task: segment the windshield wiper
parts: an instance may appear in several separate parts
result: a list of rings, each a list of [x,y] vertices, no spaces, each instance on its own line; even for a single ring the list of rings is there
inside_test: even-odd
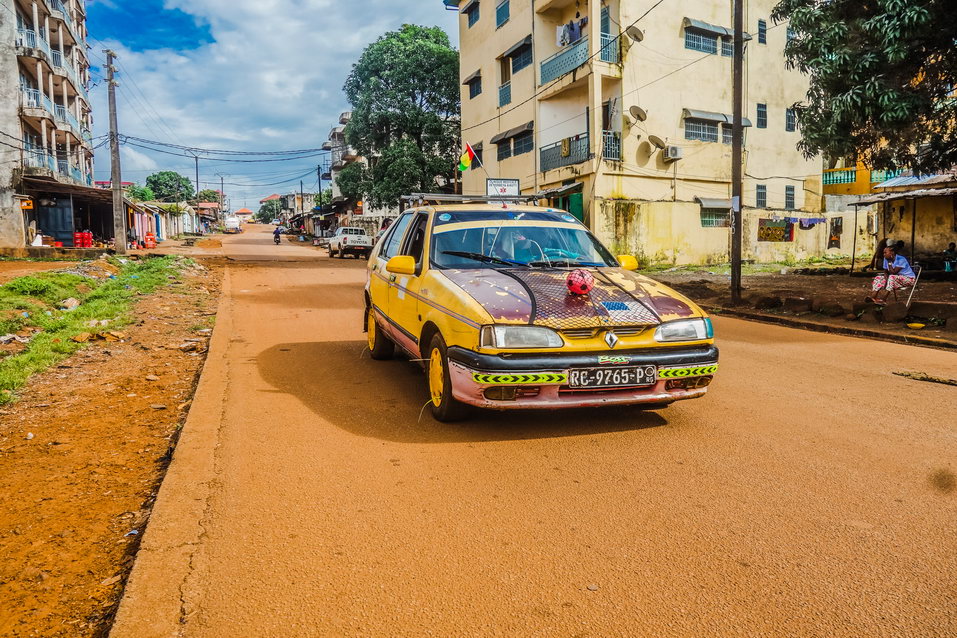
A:
[[[598,267],[603,266],[606,264],[591,262],[586,262],[576,259],[559,258],[546,261],[540,260],[529,262],[528,265],[533,267],[542,266],[564,266],[568,267],[575,266],[583,266]]]
[[[514,262],[480,253],[460,251],[442,251],[442,254],[447,255],[469,258],[478,261],[488,263],[493,263],[510,266],[519,265],[525,265],[519,262]]]

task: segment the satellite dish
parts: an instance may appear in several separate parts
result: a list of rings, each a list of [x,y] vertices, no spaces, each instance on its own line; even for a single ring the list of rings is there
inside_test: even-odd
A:
[[[647,115],[644,109],[636,105],[630,107],[629,111],[633,118],[638,121],[644,121],[647,119]]]
[[[666,146],[665,142],[659,137],[654,135],[648,135],[648,141],[653,145],[659,149],[664,149]]]
[[[634,26],[632,26],[626,29],[626,33],[633,41],[637,42],[641,42],[644,36],[642,31]]]
[[[628,117],[628,115],[624,115],[623,118],[625,127],[632,127],[634,123],[631,118]]]

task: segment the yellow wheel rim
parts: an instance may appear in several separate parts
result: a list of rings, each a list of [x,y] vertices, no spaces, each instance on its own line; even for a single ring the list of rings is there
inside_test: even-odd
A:
[[[434,348],[431,353],[429,363],[429,383],[430,393],[433,405],[437,407],[441,404],[444,387],[444,364],[442,354],[438,348]]]
[[[376,322],[374,314],[374,310],[370,308],[367,314],[367,340],[370,351],[374,349],[376,344]]]

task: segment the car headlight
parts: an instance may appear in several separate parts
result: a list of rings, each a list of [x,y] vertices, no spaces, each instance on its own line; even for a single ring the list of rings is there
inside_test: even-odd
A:
[[[698,318],[694,319],[681,320],[664,323],[657,328],[655,334],[655,340],[659,342],[680,342],[710,339],[714,337],[712,322],[707,318]]]
[[[508,349],[531,348],[556,348],[561,347],[565,344],[559,334],[549,328],[538,326],[529,326],[496,325],[492,326],[484,326],[481,331],[480,346],[485,348]]]

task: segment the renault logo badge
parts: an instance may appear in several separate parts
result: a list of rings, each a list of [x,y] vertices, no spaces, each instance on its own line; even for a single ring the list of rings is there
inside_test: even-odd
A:
[[[619,338],[611,331],[606,331],[605,335],[604,340],[609,347],[613,349],[619,342]]]

